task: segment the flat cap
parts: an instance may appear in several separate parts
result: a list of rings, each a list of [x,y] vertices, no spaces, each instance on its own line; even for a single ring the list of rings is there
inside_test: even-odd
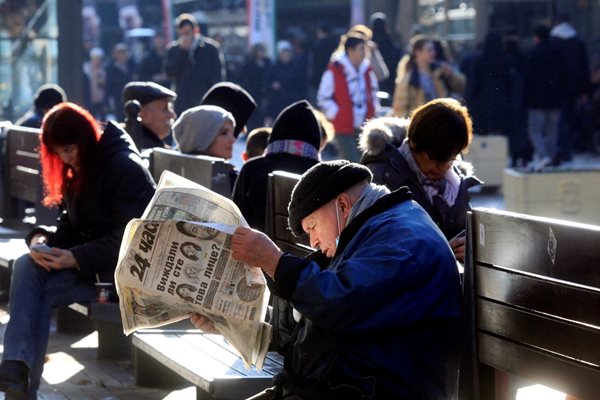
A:
[[[257,104],[253,97],[242,87],[232,82],[219,82],[214,85],[206,92],[201,101],[201,105],[211,105],[218,106],[228,111],[232,114],[236,121],[234,132],[235,137],[237,137],[246,124],[251,115],[256,108]]]
[[[148,81],[133,81],[124,86],[122,95],[124,103],[130,100],[137,100],[141,106],[158,99],[169,98],[175,99],[177,96],[175,92],[154,82]]]
[[[360,164],[350,162],[346,160],[336,160],[318,163],[305,172],[292,191],[291,198],[288,208],[289,217],[288,218],[289,227],[294,235],[299,236],[303,233],[301,222],[306,217],[346,190],[358,183],[364,180],[371,182],[372,178],[372,173],[368,168]]]

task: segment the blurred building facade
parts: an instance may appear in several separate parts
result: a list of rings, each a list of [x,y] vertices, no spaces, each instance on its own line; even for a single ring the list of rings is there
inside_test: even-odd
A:
[[[248,27],[250,19],[247,12],[247,2],[265,0],[5,0],[0,3],[0,119],[15,119],[30,106],[33,93],[43,83],[56,82],[65,88],[70,99],[80,101],[82,94],[82,64],[90,47],[102,47],[108,55],[115,42],[126,41],[134,53],[141,53],[149,43],[149,31],[162,32],[169,38],[173,37],[172,21],[180,12],[191,12],[199,19],[204,33],[220,41],[224,49],[230,75],[234,77],[248,49]],[[596,0],[304,0],[269,0],[273,5],[275,39],[294,39],[297,48],[311,47],[317,25],[328,25],[334,34],[342,34],[354,22],[366,23],[370,14],[379,11],[387,15],[390,32],[399,44],[404,46],[414,32],[433,33],[448,40],[457,51],[473,49],[491,28],[516,34],[526,47],[533,28],[539,22],[549,22],[560,13],[568,13],[579,34],[587,43],[590,54],[600,53],[600,1]]]

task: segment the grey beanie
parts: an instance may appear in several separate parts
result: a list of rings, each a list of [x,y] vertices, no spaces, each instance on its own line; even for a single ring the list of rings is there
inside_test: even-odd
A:
[[[209,105],[203,105],[188,109],[182,113],[173,125],[173,133],[179,149],[183,153],[202,153],[206,151],[218,134],[222,126],[225,121],[231,121],[235,129],[236,122],[232,114],[221,107]]]

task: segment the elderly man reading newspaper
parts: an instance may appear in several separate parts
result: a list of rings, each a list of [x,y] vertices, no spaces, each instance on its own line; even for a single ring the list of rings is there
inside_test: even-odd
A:
[[[273,294],[290,302],[299,317],[293,326],[274,326],[274,335],[280,330],[292,333],[287,345],[280,349],[284,356],[284,371],[275,378],[275,387],[257,395],[252,399],[449,399],[453,397],[458,375],[458,350],[460,339],[460,282],[455,260],[447,241],[428,215],[412,198],[406,187],[390,193],[386,187],[371,185],[372,173],[364,166],[342,160],[318,163],[306,172],[293,190],[289,210],[289,225],[294,234],[308,233],[311,244],[330,259],[328,264],[319,264],[310,256],[305,259],[285,254],[263,233],[244,227],[238,228],[232,238],[233,259],[261,268],[274,280],[269,283]],[[214,332],[219,323],[206,314],[198,313],[190,318],[197,327],[208,332]]]
[[[267,351],[272,327],[264,322],[269,294],[264,277],[260,269],[248,266],[231,257],[232,232],[239,226],[248,226],[237,208],[231,201],[187,180],[167,172],[162,178],[157,191],[141,219],[131,221],[127,226],[121,247],[118,266],[115,275],[124,331],[126,335],[142,328],[156,327],[180,320],[199,312],[211,318],[216,328],[240,354],[246,366],[254,365],[260,370]]]

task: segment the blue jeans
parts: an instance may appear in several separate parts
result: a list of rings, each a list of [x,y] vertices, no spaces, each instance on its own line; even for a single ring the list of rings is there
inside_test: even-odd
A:
[[[89,302],[95,300],[96,292],[93,282],[81,281],[73,269],[59,271],[55,270],[48,272],[40,267],[26,254],[17,259],[13,266],[10,289],[9,304],[10,319],[7,325],[4,337],[4,347],[3,360],[16,360],[25,362],[30,369],[30,399],[36,399],[42,373],[49,335],[49,329],[52,309],[75,302]]]
[[[528,114],[528,131],[531,142],[534,149],[534,153],[540,158],[548,157],[553,161],[557,154],[560,115],[561,116],[560,110],[529,109]]]

